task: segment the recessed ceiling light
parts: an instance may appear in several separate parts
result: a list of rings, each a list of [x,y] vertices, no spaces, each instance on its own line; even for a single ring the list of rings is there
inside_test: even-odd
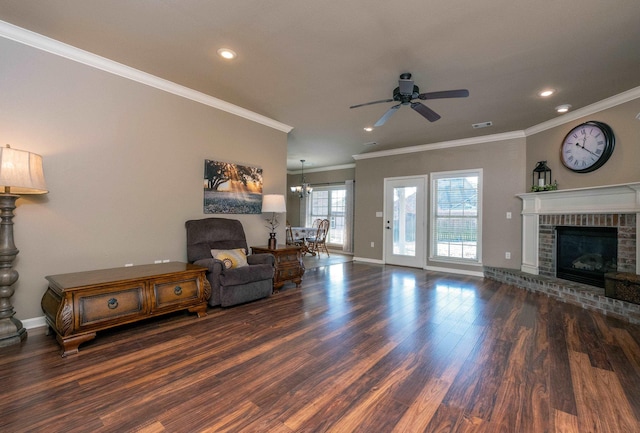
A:
[[[365,127],[364,130],[368,132],[369,132],[373,131],[373,127]]]
[[[548,97],[554,94],[555,93],[555,89],[546,89],[540,92],[539,91],[539,96],[544,97]]]
[[[559,113],[565,113],[569,111],[572,106],[569,104],[565,104],[555,107],[555,110]]]
[[[236,58],[237,54],[232,50],[227,48],[220,48],[217,52],[219,56],[227,60],[231,60]]]

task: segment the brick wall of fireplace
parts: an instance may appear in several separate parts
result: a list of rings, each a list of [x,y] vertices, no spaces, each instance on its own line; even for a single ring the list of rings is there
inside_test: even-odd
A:
[[[617,241],[617,272],[630,272],[635,273],[636,269],[636,214],[607,213],[609,214],[561,214],[539,215],[539,230],[538,267],[540,275],[554,277],[556,272],[556,226],[605,227],[617,228],[618,237]]]

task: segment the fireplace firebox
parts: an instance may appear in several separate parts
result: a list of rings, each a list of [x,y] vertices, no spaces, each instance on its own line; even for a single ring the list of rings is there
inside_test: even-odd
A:
[[[556,226],[556,277],[604,288],[605,284],[605,273],[617,271],[617,229],[610,227],[592,227]]]

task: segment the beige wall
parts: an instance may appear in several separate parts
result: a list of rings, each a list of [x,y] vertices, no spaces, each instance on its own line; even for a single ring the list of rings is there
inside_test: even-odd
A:
[[[436,172],[469,169],[483,169],[483,264],[487,265],[516,268],[520,266],[520,218],[521,202],[515,195],[522,192],[525,187],[522,174],[525,170],[525,139],[521,138],[481,144],[427,151],[377,158],[357,160],[356,166],[355,257],[378,260],[383,260],[383,219],[375,216],[377,211],[383,211],[383,190],[385,178],[430,174]],[[428,266],[455,268],[471,271],[482,271],[476,267],[462,266],[439,262],[429,261]],[[512,253],[510,261],[504,258],[507,251]],[[512,212],[512,219],[506,220],[506,212]],[[369,246],[374,242],[374,247]]]
[[[41,317],[40,300],[46,288],[45,275],[122,266],[127,263],[148,264],[160,259],[186,261],[184,221],[213,216],[203,214],[203,159],[212,159],[262,167],[265,193],[285,193],[287,134],[228,113],[4,39],[0,39],[0,143],[42,155],[49,194],[18,199],[14,222],[15,242],[20,252],[14,264],[20,275],[13,301],[18,319]],[[241,219],[250,244],[264,244],[269,235],[261,215],[214,215]],[[284,230],[280,228],[278,238],[284,242]]]
[[[640,111],[640,98],[591,115],[587,116],[568,123],[527,137],[527,170],[525,174],[527,186],[531,186],[531,173],[537,161],[546,160],[552,171],[553,178],[557,180],[560,189],[567,189],[617,184],[640,181],[640,122],[636,117]],[[560,146],[566,135],[571,129],[579,124],[591,120],[607,123],[612,128],[616,139],[615,149],[613,154],[604,166],[591,173],[575,173],[564,167],[560,159]]]
[[[376,158],[357,160],[356,169],[355,257],[382,261],[383,220],[375,216],[376,211],[383,211],[383,194],[384,178],[428,174],[433,172],[474,168],[482,168],[484,177],[483,194],[483,265],[519,269],[521,260],[521,202],[515,195],[529,191],[531,184],[531,173],[537,161],[546,160],[561,189],[566,189],[615,184],[640,181],[640,122],[636,118],[640,110],[640,98],[520,139]],[[614,153],[608,162],[595,172],[583,174],[574,173],[564,167],[560,161],[560,145],[569,129],[589,119],[609,123],[616,136],[616,145]],[[427,265],[475,271],[474,267],[452,265],[429,261]],[[512,212],[512,220],[505,219],[506,212]],[[507,251],[512,252],[510,261],[504,258]]]
[[[305,171],[305,180],[312,185],[321,185],[343,183],[347,180],[355,180],[355,168],[348,168],[346,169],[341,169],[313,172],[309,172]],[[287,219],[292,226],[302,226],[301,221],[304,215],[304,201],[300,199],[298,195],[292,194],[289,190],[290,186],[295,186],[301,184],[301,174],[289,174],[287,177],[287,187],[288,191],[287,198]]]

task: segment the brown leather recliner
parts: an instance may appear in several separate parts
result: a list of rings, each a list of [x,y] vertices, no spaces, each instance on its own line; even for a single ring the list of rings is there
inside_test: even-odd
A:
[[[211,253],[211,249],[222,250],[230,250],[242,248],[248,253],[248,247],[243,227],[240,221],[232,219],[220,218],[206,218],[198,220],[190,220],[185,223],[187,232],[187,256],[190,263],[203,266],[208,268],[207,277],[212,289],[212,294],[208,302],[210,306],[220,305],[224,307],[247,302],[270,296],[273,290],[273,281],[275,257],[270,254],[255,254],[247,256],[247,266],[226,269],[223,262],[214,258]]]

